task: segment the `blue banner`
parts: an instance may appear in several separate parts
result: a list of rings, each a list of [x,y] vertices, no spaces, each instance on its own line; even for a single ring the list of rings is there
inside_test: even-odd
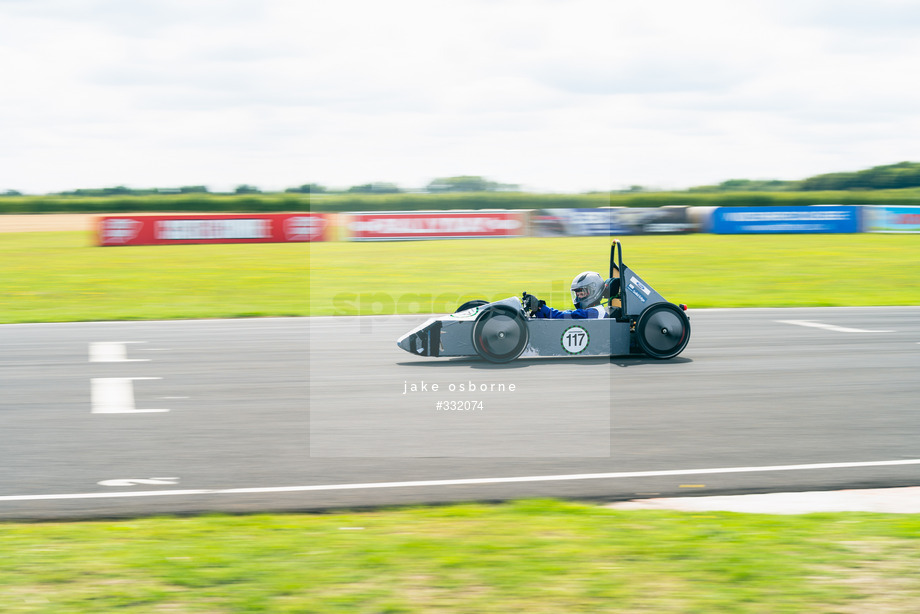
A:
[[[902,206],[865,206],[864,211],[864,231],[869,232],[906,233],[920,233],[920,207]]]
[[[712,220],[712,232],[716,234],[773,234],[798,233],[802,234],[821,233],[859,233],[859,207],[838,205],[818,205],[793,207],[775,206],[747,207],[719,207],[714,210]]]

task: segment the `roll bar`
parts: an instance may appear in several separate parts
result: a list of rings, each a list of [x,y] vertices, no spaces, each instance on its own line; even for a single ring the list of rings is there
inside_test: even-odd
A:
[[[610,264],[608,278],[613,278],[613,271],[616,263],[618,270],[622,276],[623,265],[622,260],[622,246],[618,239],[614,239],[611,245]]]
[[[624,270],[622,249],[622,245],[618,239],[613,239],[611,246],[609,271],[608,278],[614,277],[614,268],[617,269],[620,282],[620,296],[622,312],[624,315],[626,312],[626,292],[624,292],[625,285],[624,280]],[[608,305],[613,301],[613,296],[608,299]]]

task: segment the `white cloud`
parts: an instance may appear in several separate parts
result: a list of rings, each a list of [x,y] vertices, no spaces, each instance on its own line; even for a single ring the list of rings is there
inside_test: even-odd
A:
[[[598,0],[394,0],[384,3],[366,1],[234,0],[0,0],[0,80],[0,188],[37,192],[123,184],[137,187],[205,184],[220,190],[247,183],[274,190],[309,182],[341,187],[374,181],[393,181],[405,187],[421,186],[436,176],[474,173],[543,190],[576,191],[644,185],[683,187],[738,177],[786,179],[918,158],[920,90],[911,83],[920,51],[920,10],[905,0],[654,1],[633,3]]]

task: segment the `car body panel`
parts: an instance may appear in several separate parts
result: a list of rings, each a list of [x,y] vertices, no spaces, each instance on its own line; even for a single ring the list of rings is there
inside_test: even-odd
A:
[[[614,240],[610,258],[610,283],[619,277],[619,295],[608,299],[607,309],[617,316],[599,319],[556,319],[528,317],[519,298],[511,297],[455,313],[431,318],[396,340],[398,347],[417,356],[445,357],[480,356],[494,362],[503,362],[517,358],[597,356],[617,356],[646,353],[656,358],[671,358],[682,352],[689,339],[690,329],[685,307],[671,304],[649,284],[622,262],[622,247]],[[497,335],[505,337],[505,330],[516,336],[520,347],[526,334],[527,343],[518,356],[504,357],[489,356],[481,337],[488,337],[485,325],[476,333],[477,322],[484,321],[487,316],[503,319],[503,323],[493,328]],[[488,310],[498,311],[501,315],[487,314]],[[641,329],[637,337],[637,324]]]

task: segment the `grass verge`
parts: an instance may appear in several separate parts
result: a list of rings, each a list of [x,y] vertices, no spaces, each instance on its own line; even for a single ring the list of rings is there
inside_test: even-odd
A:
[[[573,275],[590,268],[606,274],[610,240],[604,237],[495,239],[418,242],[154,246],[102,248],[92,246],[87,232],[0,234],[3,292],[0,296],[0,323],[65,321],[414,313],[448,312],[468,298],[504,298],[527,290],[559,308],[570,306],[569,285]],[[880,305],[920,305],[920,235],[857,235],[696,236],[624,237],[625,262],[668,299],[689,304],[691,308]]]
[[[0,322],[57,322],[95,320],[140,320],[307,315],[309,255],[305,244],[289,244],[146,246],[106,248],[92,246],[89,233],[74,232],[0,234],[0,274],[4,291],[0,297]]]
[[[680,236],[640,236],[623,238],[624,262],[670,301],[689,304],[691,308],[901,305],[920,304],[920,235],[880,235],[876,234],[740,236],[695,234]],[[448,312],[469,298],[498,299],[528,291],[560,309],[571,308],[570,282],[579,271],[595,270],[607,276],[610,240],[605,237],[541,238],[430,242],[316,244],[311,246],[311,313],[321,315]]]
[[[876,514],[827,514],[785,517],[723,513],[625,512],[572,503],[538,500],[495,505],[476,504],[328,515],[216,516],[63,524],[3,524],[0,542],[0,609],[4,612],[308,612],[313,613],[510,612],[911,612],[920,596],[920,517]]]

